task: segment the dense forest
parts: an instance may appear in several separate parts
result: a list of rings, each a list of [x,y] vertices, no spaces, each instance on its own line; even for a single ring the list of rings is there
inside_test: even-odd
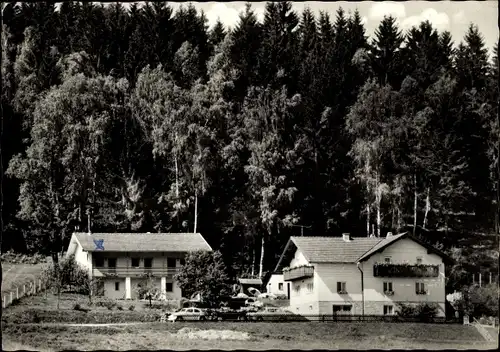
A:
[[[409,227],[447,231],[499,233],[500,193],[500,131],[498,113],[498,45],[491,59],[478,28],[471,23],[464,38],[452,38],[449,32],[439,32],[427,21],[403,33],[394,17],[384,17],[372,38],[368,38],[358,12],[314,15],[313,11],[294,12],[290,2],[267,2],[262,24],[248,4],[235,27],[229,30],[219,22],[209,29],[205,15],[188,4],[175,11],[165,2],[132,5],[65,2],[58,8],[51,2],[8,3],[3,10],[2,42],[3,194],[3,250],[49,253],[65,248],[73,231],[112,232],[200,232],[213,248],[219,249],[235,273],[256,273],[272,269],[290,235],[338,236],[347,231],[354,236],[382,235]]]

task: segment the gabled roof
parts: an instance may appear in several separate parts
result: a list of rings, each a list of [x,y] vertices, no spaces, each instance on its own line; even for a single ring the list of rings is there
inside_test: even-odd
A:
[[[281,267],[286,253],[291,249],[297,248],[310,263],[355,263],[366,260],[374,254],[380,252],[388,246],[403,238],[409,238],[423,246],[432,252],[440,256],[445,260],[451,260],[446,254],[430,245],[412,236],[408,233],[403,233],[398,235],[382,238],[371,238],[367,237],[357,238],[353,238],[349,241],[344,241],[342,237],[315,237],[311,236],[291,237],[286,246],[275,269],[277,272]]]
[[[383,251],[385,248],[399,240],[406,238],[410,239],[424,247],[428,250],[428,253],[433,253],[439,256],[446,262],[453,262],[453,259],[443,252],[430,244],[423,241],[414,236],[410,235],[410,233],[407,232],[394,236],[389,237],[379,243],[367,252],[361,256],[358,260],[359,262],[367,260],[368,258],[377,253]]]
[[[201,250],[208,251],[212,250],[201,234],[197,233],[94,233],[90,234],[86,233],[74,233],[73,236],[80,244],[84,250],[94,252],[98,251],[113,252],[185,252]]]
[[[344,241],[342,237],[336,237],[304,236],[298,237],[292,236],[289,240],[277,265],[274,271],[279,271],[285,254],[289,248],[294,247],[300,250],[307,260],[312,263],[355,263],[357,259],[372,248],[378,243],[384,240],[380,238],[371,238],[367,237],[357,238],[353,238],[348,242]]]

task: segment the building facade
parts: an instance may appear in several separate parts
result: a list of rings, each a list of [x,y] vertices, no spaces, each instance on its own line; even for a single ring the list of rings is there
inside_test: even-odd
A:
[[[143,285],[154,286],[160,291],[159,299],[177,300],[182,298],[182,292],[174,277],[184,263],[184,258],[188,252],[200,250],[211,251],[212,249],[200,234],[185,233],[181,234],[158,233],[152,234],[92,233],[73,233],[66,256],[74,255],[76,261],[81,267],[86,268],[92,277],[98,278],[101,285],[100,291],[107,297],[115,299],[138,299],[139,287]]]
[[[295,313],[303,315],[337,315],[341,314],[356,315],[395,315],[399,304],[416,304],[424,302],[436,304],[439,308],[438,316],[445,316],[445,261],[449,259],[446,255],[406,233],[395,236],[390,235],[386,238],[352,238],[346,234],[342,237],[291,237],[275,270],[283,269],[284,281],[291,284],[290,309]]]

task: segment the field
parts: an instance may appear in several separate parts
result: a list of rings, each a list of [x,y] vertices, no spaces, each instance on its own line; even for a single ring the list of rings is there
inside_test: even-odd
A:
[[[44,266],[48,264],[20,264],[2,263],[2,275],[3,273],[2,281],[2,285],[1,292],[3,293],[15,290],[16,286],[22,286],[23,284],[38,278]]]
[[[60,302],[60,309],[56,310],[56,300],[52,294],[48,294],[46,299],[43,294],[38,296],[26,297],[18,304],[8,308],[2,320],[4,350],[26,349],[49,350],[95,350],[98,345],[110,350],[155,349],[220,349],[224,350],[243,349],[249,350],[274,349],[387,349],[395,348],[414,349],[493,349],[497,344],[487,343],[473,326],[438,324],[408,323],[355,322],[307,322],[261,323],[239,322],[159,323],[155,321],[161,313],[161,309],[148,309],[145,302],[118,302],[123,310],[92,305],[87,313],[72,309],[76,303],[86,306],[86,297],[70,294],[64,294]],[[118,323],[121,322],[147,322],[134,325],[118,325],[70,326],[69,323]],[[134,312],[127,309],[134,304]]]

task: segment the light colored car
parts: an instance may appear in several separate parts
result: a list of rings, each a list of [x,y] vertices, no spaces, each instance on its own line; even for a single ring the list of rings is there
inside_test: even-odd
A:
[[[174,322],[177,321],[201,320],[206,320],[207,316],[205,311],[199,308],[194,308],[190,307],[192,308],[184,308],[168,316],[168,321]]]
[[[273,321],[288,320],[286,319],[293,315],[293,313],[289,311],[275,307],[263,307],[262,309],[256,312],[251,312],[247,313],[247,319],[255,321],[262,321],[266,320]]]

